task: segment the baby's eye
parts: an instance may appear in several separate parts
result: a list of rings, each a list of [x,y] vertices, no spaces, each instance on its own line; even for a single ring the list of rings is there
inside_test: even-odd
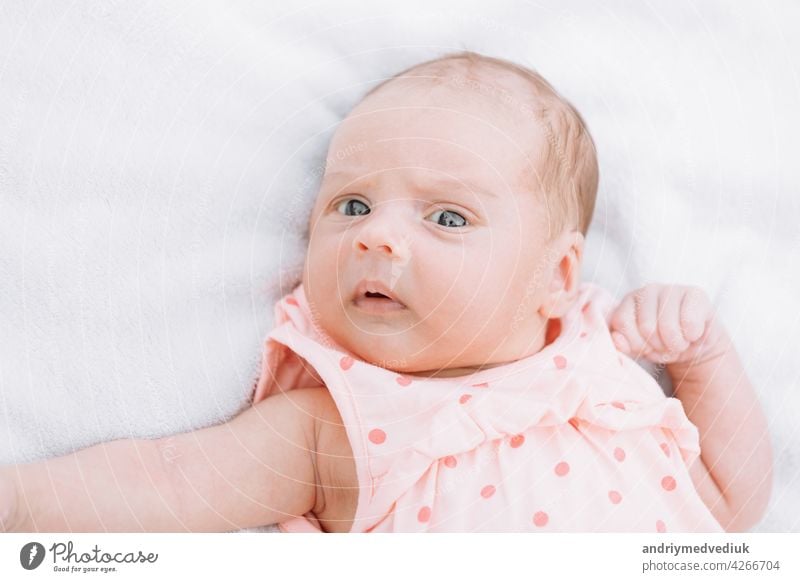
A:
[[[439,225],[451,227],[460,227],[468,225],[466,219],[461,215],[453,211],[447,210],[437,210],[429,216],[433,217],[438,214],[436,221]]]
[[[362,202],[356,199],[347,199],[339,203],[336,208],[340,212],[348,216],[358,216],[366,214],[369,214],[370,210],[368,206]]]

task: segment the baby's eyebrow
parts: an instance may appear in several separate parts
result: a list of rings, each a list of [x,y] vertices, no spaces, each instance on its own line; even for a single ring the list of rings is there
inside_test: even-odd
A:
[[[412,183],[412,188],[418,191],[424,191],[441,188],[456,188],[495,199],[499,196],[494,192],[477,185],[468,180],[461,180],[442,178],[434,178],[426,180]],[[358,175],[345,171],[332,171],[325,174],[325,179],[330,178],[345,179],[350,178],[351,182],[357,180]]]
[[[421,186],[424,190],[430,188],[428,187],[441,188],[453,187],[467,190],[478,195],[484,195],[495,199],[499,196],[494,192],[480,187],[471,182],[464,180],[459,181],[447,179],[434,179]]]

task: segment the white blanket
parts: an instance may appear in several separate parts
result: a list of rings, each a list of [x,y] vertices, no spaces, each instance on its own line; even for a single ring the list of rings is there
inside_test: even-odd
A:
[[[297,282],[305,251],[305,230],[328,141],[338,122],[371,86],[410,64],[464,48],[519,61],[540,71],[583,112],[599,147],[602,181],[582,277],[607,286],[617,297],[649,281],[701,285],[714,300],[742,355],[769,417],[775,452],[776,483],[769,512],[756,531],[800,531],[799,333],[800,257],[797,156],[800,151],[798,5],[792,1],[747,3],[515,2],[422,1],[286,4],[233,0],[153,2],[31,2],[11,0],[0,9],[0,462],[26,462],[125,437],[157,437],[221,422],[246,408],[258,370],[261,342],[271,325],[273,302]]]

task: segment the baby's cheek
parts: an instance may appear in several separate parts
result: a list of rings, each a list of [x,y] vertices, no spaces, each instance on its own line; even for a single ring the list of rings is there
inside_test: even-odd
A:
[[[465,288],[461,291],[469,291],[462,293],[452,293],[450,300],[442,304],[438,311],[437,321],[442,341],[450,341],[458,343],[463,347],[466,343],[473,342],[479,343],[482,334],[492,334],[499,323],[494,320],[491,305],[487,304],[487,299],[483,297],[479,289]]]
[[[337,268],[340,259],[341,251],[338,245],[329,243],[322,239],[318,239],[310,242],[305,261],[306,273],[307,277],[318,282],[332,279],[340,269]]]

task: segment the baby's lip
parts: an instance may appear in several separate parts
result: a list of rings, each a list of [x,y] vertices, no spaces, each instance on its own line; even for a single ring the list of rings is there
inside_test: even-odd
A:
[[[356,288],[353,298],[353,301],[357,301],[366,296],[367,293],[379,293],[387,297],[402,306],[405,307],[405,306],[392,291],[388,286],[377,280],[373,280],[365,279],[360,282]]]

